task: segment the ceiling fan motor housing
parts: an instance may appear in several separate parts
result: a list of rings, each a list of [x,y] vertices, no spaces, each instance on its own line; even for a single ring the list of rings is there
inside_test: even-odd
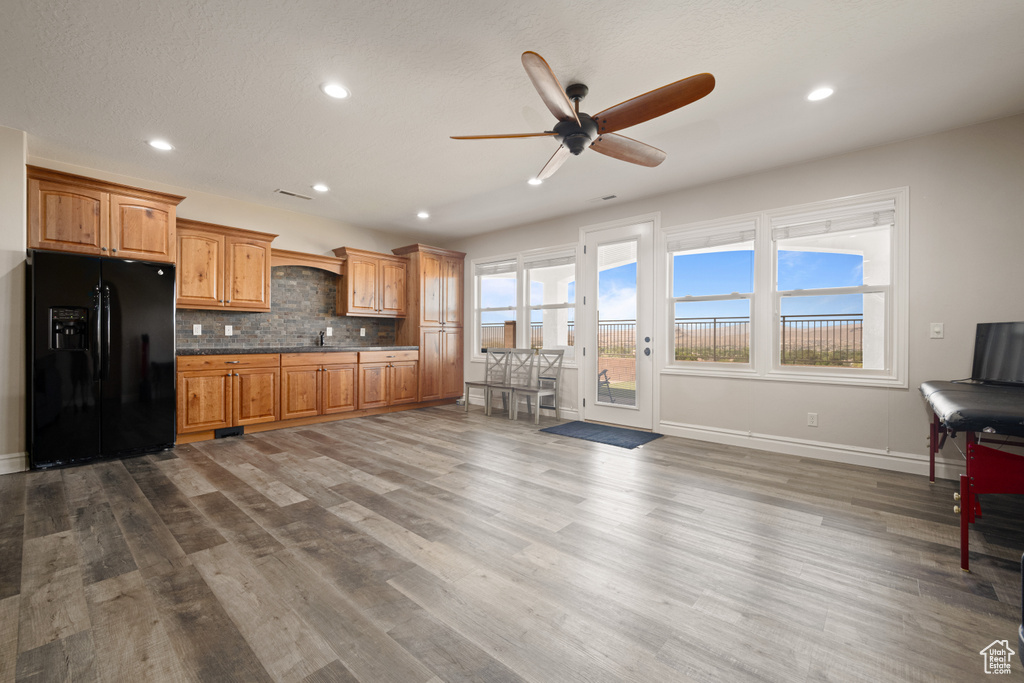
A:
[[[585,113],[578,113],[580,122],[578,126],[575,121],[560,121],[553,129],[557,137],[562,143],[574,155],[578,155],[585,149],[589,147],[598,136],[598,126],[596,121]]]

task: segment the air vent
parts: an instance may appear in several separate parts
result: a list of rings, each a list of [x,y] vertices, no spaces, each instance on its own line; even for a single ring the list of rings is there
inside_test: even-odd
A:
[[[594,198],[586,201],[590,202],[599,202],[612,200],[617,198],[617,195],[613,194],[602,196]]]
[[[312,197],[301,194],[294,192],[282,189],[277,189],[273,192],[282,194],[288,196],[308,200],[312,200]]]

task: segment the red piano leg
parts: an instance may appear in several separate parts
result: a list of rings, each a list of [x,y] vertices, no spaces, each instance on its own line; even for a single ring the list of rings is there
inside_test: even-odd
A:
[[[933,419],[930,426],[929,443],[929,479],[932,484],[935,480],[935,459],[938,448],[939,424],[938,416],[933,414]]]
[[[972,513],[974,501],[970,489],[969,480],[967,474],[960,474],[960,504],[959,508],[960,522],[961,569],[964,571],[969,571],[969,546],[968,533],[969,525],[972,520]]]

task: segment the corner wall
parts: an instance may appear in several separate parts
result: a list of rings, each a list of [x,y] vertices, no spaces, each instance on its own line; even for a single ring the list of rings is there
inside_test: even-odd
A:
[[[906,186],[910,187],[909,388],[901,389],[826,385],[762,380],[660,375],[656,384],[656,430],[681,436],[926,474],[929,413],[916,388],[925,380],[969,377],[975,326],[979,322],[1024,320],[1024,119],[1022,115],[760,173],[452,242],[444,246],[467,252],[467,260],[578,241],[580,227],[659,212],[663,230],[700,221]],[[954,477],[962,470],[960,455],[947,445],[948,459],[939,461],[939,476]],[[945,339],[929,340],[929,322],[945,322]],[[466,361],[466,378],[480,377],[483,365]],[[806,412],[818,412],[819,428],[806,427]],[[467,270],[466,307],[472,307],[472,276]],[[470,358],[471,335],[467,335],[466,358]],[[577,381],[573,370],[566,381]]]
[[[0,126],[0,308],[3,312],[0,316],[0,474],[24,470],[27,466],[25,431],[26,426],[25,399],[25,324],[24,307],[25,291],[26,205],[27,189],[25,171],[27,136],[21,131]]]

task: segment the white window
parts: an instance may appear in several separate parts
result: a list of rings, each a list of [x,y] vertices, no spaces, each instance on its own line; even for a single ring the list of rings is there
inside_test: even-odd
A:
[[[907,387],[907,348],[908,194],[905,188],[666,230],[668,328],[666,334],[672,350],[662,370],[666,373],[747,375],[767,379]]]
[[[889,376],[893,367],[894,329],[892,286],[894,278],[893,258],[896,218],[895,199],[887,199],[876,202],[771,217],[775,271],[774,370],[807,373],[827,369],[832,374]]]
[[[518,262],[515,258],[506,260],[474,264],[474,272],[476,297],[475,316],[476,342],[474,350],[478,349],[481,355],[487,347],[513,347],[518,303]]]
[[[727,363],[749,366],[752,358],[751,318],[755,276],[755,250],[756,222],[750,220],[714,228],[674,233],[668,237],[670,306],[673,323],[672,336],[672,363]]]
[[[565,362],[572,362],[574,358],[575,330],[576,246],[568,246],[554,249],[537,250],[486,261],[473,261],[476,298],[474,309],[476,342],[474,346],[474,357],[480,359],[487,347],[565,349]]]
[[[534,253],[524,256],[524,265],[528,318],[530,322],[529,348],[564,349],[563,361],[572,361],[574,357],[576,264],[575,249],[561,253]]]

